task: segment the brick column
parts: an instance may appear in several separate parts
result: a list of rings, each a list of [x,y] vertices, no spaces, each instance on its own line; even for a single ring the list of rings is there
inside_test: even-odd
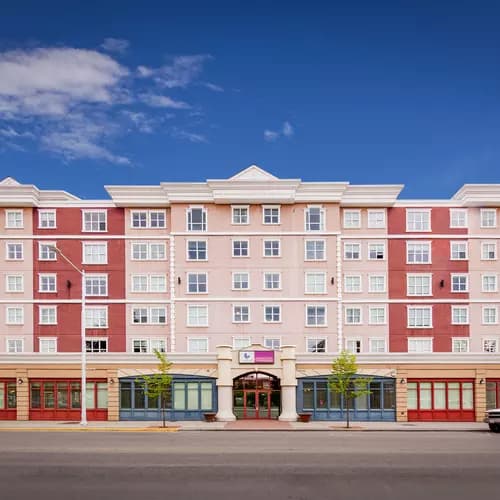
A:
[[[407,381],[408,372],[404,370],[397,370],[396,375],[395,381],[396,399],[396,422],[404,422],[408,421],[407,406]],[[404,379],[404,383],[400,383],[402,379]]]
[[[474,386],[475,398],[474,404],[475,408],[475,418],[477,422],[482,422],[483,420],[486,409],[486,371],[479,368],[476,372],[475,382]],[[483,383],[480,383],[482,379]]]
[[[29,420],[29,384],[28,373],[26,369],[16,369],[16,386],[17,392],[16,396],[17,406],[17,420],[25,421]],[[23,383],[18,383],[21,379]]]
[[[108,421],[119,421],[119,381],[116,370],[108,370],[107,380],[108,384]]]

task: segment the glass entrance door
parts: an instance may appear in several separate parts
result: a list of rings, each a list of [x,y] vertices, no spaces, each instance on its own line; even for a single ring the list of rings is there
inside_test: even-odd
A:
[[[258,414],[258,418],[262,418],[267,419],[271,418],[270,411],[270,390],[265,392],[258,392],[258,406],[257,410]]]
[[[244,418],[250,418],[248,419],[258,418],[257,409],[256,391],[245,391],[244,398],[245,404],[244,402],[243,414]]]

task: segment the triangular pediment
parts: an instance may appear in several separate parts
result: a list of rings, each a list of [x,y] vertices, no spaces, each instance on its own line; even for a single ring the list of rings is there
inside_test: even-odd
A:
[[[233,176],[228,179],[230,181],[264,181],[262,182],[271,181],[275,181],[279,179],[268,172],[255,165],[252,165]]]
[[[21,184],[13,178],[11,177],[7,177],[0,181],[0,186],[20,186]]]

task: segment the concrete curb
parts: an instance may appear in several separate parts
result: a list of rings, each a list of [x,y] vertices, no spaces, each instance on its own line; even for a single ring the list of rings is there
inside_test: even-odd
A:
[[[9,428],[0,428],[0,432],[72,432],[154,432],[152,433],[159,432],[164,433],[177,432],[182,429],[178,427],[156,428],[52,428],[49,427],[45,428],[41,427]]]

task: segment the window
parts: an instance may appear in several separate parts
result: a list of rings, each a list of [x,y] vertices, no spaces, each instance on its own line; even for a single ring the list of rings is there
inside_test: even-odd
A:
[[[430,209],[421,210],[419,209],[407,209],[406,212],[407,232],[414,232],[429,231],[431,230],[430,217],[431,212]]]
[[[497,307],[493,306],[484,306],[482,309],[482,320],[483,324],[496,324],[498,323],[497,312]]]
[[[466,292],[468,291],[468,276],[464,274],[452,274],[451,277],[451,291],[459,293]]]
[[[56,227],[56,210],[38,210],[38,227],[44,229],[52,229]]]
[[[232,243],[232,256],[235,257],[248,257],[249,255],[249,244],[248,240],[233,240]]]
[[[6,292],[12,293],[23,292],[24,290],[24,279],[23,275],[7,275],[6,278]]]
[[[207,288],[207,273],[188,273],[187,278],[187,293],[207,293],[208,289]]]
[[[57,324],[57,306],[39,306],[39,324],[44,325],[50,325]]]
[[[278,305],[266,305],[264,308],[264,321],[274,323],[281,322],[281,307]]]
[[[139,307],[132,307],[132,322],[135,324],[166,324],[166,308],[162,306],[143,306]]]
[[[244,349],[250,346],[251,344],[251,339],[247,337],[236,337],[238,338],[233,338],[233,349],[236,350]]]
[[[305,240],[305,261],[322,261],[326,259],[325,244],[325,240]]]
[[[23,260],[23,243],[6,243],[6,259],[9,260]]]
[[[18,306],[14,307],[6,307],[6,324],[11,325],[20,325],[24,324],[24,310],[22,306]]]
[[[164,242],[154,243],[132,242],[132,260],[166,260],[166,246]]]
[[[428,242],[407,242],[407,264],[427,264],[431,262],[431,244]]]
[[[136,229],[147,228],[166,228],[166,215],[164,211],[160,210],[146,210],[144,211],[131,211],[131,227]]]
[[[361,247],[360,243],[344,243],[344,260],[359,260],[361,257]]]
[[[106,211],[83,211],[83,232],[107,232],[107,215]]]
[[[469,339],[467,338],[453,338],[452,341],[452,352],[457,353],[469,352]]]
[[[450,228],[467,228],[467,209],[450,209]]]
[[[236,323],[247,323],[250,321],[249,312],[249,306],[247,305],[233,305],[233,322]]]
[[[320,207],[308,207],[305,212],[305,231],[324,231],[324,210]]]
[[[188,338],[187,341],[187,349],[189,353],[207,353],[208,351],[208,339],[206,338]]]
[[[433,352],[433,338],[422,338],[414,337],[412,338],[408,338],[408,353],[429,353]]]
[[[461,324],[468,324],[469,322],[469,312],[468,307],[460,306],[452,306],[451,309],[451,316],[452,316],[451,320],[452,324],[460,325]]]
[[[278,206],[264,206],[263,209],[263,224],[268,225],[276,224],[280,224],[280,207]]]
[[[249,206],[232,206],[232,224],[237,225],[244,225],[249,224]]]
[[[407,296],[428,296],[432,295],[432,275],[428,274],[407,274]]]
[[[87,306],[85,309],[85,327],[94,329],[95,328],[108,328],[108,307],[91,307]]]
[[[132,351],[135,353],[145,353],[152,352],[157,349],[160,352],[166,352],[166,343],[164,339],[150,338],[152,339],[133,339],[132,344]]]
[[[497,276],[495,275],[482,275],[482,292],[496,292],[497,290]]]
[[[371,260],[384,260],[385,258],[385,244],[383,243],[369,243],[368,248],[368,259]]]
[[[86,352],[93,353],[101,353],[108,352],[108,340],[101,338],[86,338],[85,342],[86,346]]]
[[[386,350],[386,346],[385,339],[384,339],[373,338],[369,339],[369,352],[374,353],[384,353]]]
[[[132,342],[133,353],[147,353],[149,350],[149,341],[146,339],[134,339]]]
[[[187,211],[187,231],[207,231],[207,214],[205,208],[189,208]]]
[[[108,279],[107,275],[90,275],[88,273],[85,277],[85,296],[108,296]]]
[[[498,349],[498,343],[497,339],[483,339],[483,352],[494,353],[496,353]]]
[[[55,261],[57,257],[55,248],[54,243],[44,242],[39,242],[39,260],[42,261]]]
[[[497,256],[497,247],[496,242],[482,242],[481,245],[481,259],[484,260],[496,260]]]
[[[346,307],[345,310],[345,323],[348,324],[361,324],[361,308],[359,307]]]
[[[326,274],[323,272],[305,272],[305,294],[322,294],[326,293]]]
[[[155,292],[162,293],[166,292],[166,275],[150,275],[149,278],[149,291],[151,292]]]
[[[361,228],[361,210],[343,210],[343,228]]]
[[[326,306],[321,306],[308,305],[306,308],[306,326],[315,327],[326,326]]]
[[[347,275],[345,276],[344,277],[344,291],[347,293],[358,293],[362,291],[361,280],[361,276],[359,275]]]
[[[450,259],[453,260],[466,260],[468,252],[467,251],[467,242],[459,241],[460,242],[455,241],[451,241],[453,242],[450,242]]]
[[[359,339],[346,339],[346,349],[348,352],[355,353],[361,353],[361,340]]]
[[[18,229],[23,228],[23,210],[5,210],[5,227],[9,229]]]
[[[386,226],[385,215],[385,211],[383,210],[368,210],[368,228],[385,228]]]
[[[208,305],[187,305],[187,327],[204,327],[208,326]]]
[[[57,291],[56,286],[56,275],[54,274],[39,274],[39,292],[43,292],[48,293],[55,292]]]
[[[264,341],[264,347],[271,349],[276,350],[281,348],[281,339],[279,338],[265,338]]]
[[[147,292],[148,290],[148,276],[146,275],[134,275],[131,277],[132,283],[132,292],[140,293],[143,292]]]
[[[483,228],[495,228],[496,226],[496,209],[481,209],[480,212],[480,227]]]
[[[7,339],[6,347],[7,353],[22,353],[24,350],[24,343],[23,339]]]
[[[280,240],[264,240],[264,257],[279,257],[280,255]]]
[[[249,274],[245,272],[237,272],[232,274],[232,286],[233,290],[248,290],[249,288]]]
[[[325,353],[326,351],[326,339],[324,338],[307,338],[306,343],[307,352],[310,353]]]
[[[107,256],[107,243],[87,242],[83,244],[83,264],[107,264],[108,261]]]
[[[44,353],[53,353],[57,352],[57,339],[53,338],[40,338],[39,341],[39,352]]]
[[[386,288],[386,279],[385,275],[370,275],[369,278],[369,292],[372,293],[385,292]]]
[[[432,328],[432,307],[423,307],[411,306],[407,308],[408,320],[408,328]]]
[[[369,310],[369,324],[375,325],[376,324],[385,324],[386,322],[386,314],[385,307],[381,306],[376,306],[378,307],[370,307]]]
[[[281,289],[281,274],[279,273],[264,273],[264,289],[267,290],[277,290]]]
[[[187,240],[187,260],[198,261],[207,261],[207,242],[203,240]]]

